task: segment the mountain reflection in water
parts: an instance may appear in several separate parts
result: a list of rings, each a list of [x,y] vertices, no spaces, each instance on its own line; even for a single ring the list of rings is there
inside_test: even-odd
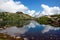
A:
[[[39,24],[35,21],[29,21],[31,22],[27,25],[24,25],[24,27],[19,28],[15,26],[7,28],[7,29],[0,30],[0,33],[7,33],[8,35],[12,35],[19,36],[25,38],[27,38],[29,40],[60,40],[60,28],[58,27],[54,27],[47,25],[41,25]]]

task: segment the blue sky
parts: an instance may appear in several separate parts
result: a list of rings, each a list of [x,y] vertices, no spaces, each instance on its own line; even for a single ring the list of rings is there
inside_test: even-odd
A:
[[[0,0],[0,13],[1,11],[4,12],[11,12],[15,13],[19,11],[20,12],[21,12],[31,15],[31,16],[38,15],[38,16],[47,15],[60,14],[60,0]]]
[[[21,1],[21,3],[28,7],[30,10],[42,11],[43,10],[41,6],[41,4],[45,4],[52,7],[55,6],[56,6],[60,7],[60,0],[13,0],[16,1]]]

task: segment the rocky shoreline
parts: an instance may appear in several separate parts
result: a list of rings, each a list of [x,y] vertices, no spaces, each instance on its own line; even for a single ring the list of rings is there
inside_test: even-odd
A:
[[[0,33],[0,40],[24,40],[24,38],[22,38],[19,36],[12,36],[8,35],[5,33]]]

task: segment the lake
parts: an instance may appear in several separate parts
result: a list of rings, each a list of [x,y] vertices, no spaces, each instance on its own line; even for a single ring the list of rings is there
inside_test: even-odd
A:
[[[14,26],[4,29],[0,30],[0,33],[6,33],[11,36],[19,36],[23,38],[28,38],[25,40],[60,40],[60,27],[55,27],[48,25],[43,25],[42,23],[42,25],[38,23],[37,22],[32,20],[33,21],[29,21],[31,22],[27,25],[23,25],[23,27],[18,27]],[[26,22],[27,22],[27,21],[26,20]]]

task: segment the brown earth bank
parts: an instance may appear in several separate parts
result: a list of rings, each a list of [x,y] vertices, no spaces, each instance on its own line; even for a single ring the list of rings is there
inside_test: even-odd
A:
[[[18,36],[12,36],[8,35],[5,33],[0,33],[0,40],[23,40],[25,39]]]

